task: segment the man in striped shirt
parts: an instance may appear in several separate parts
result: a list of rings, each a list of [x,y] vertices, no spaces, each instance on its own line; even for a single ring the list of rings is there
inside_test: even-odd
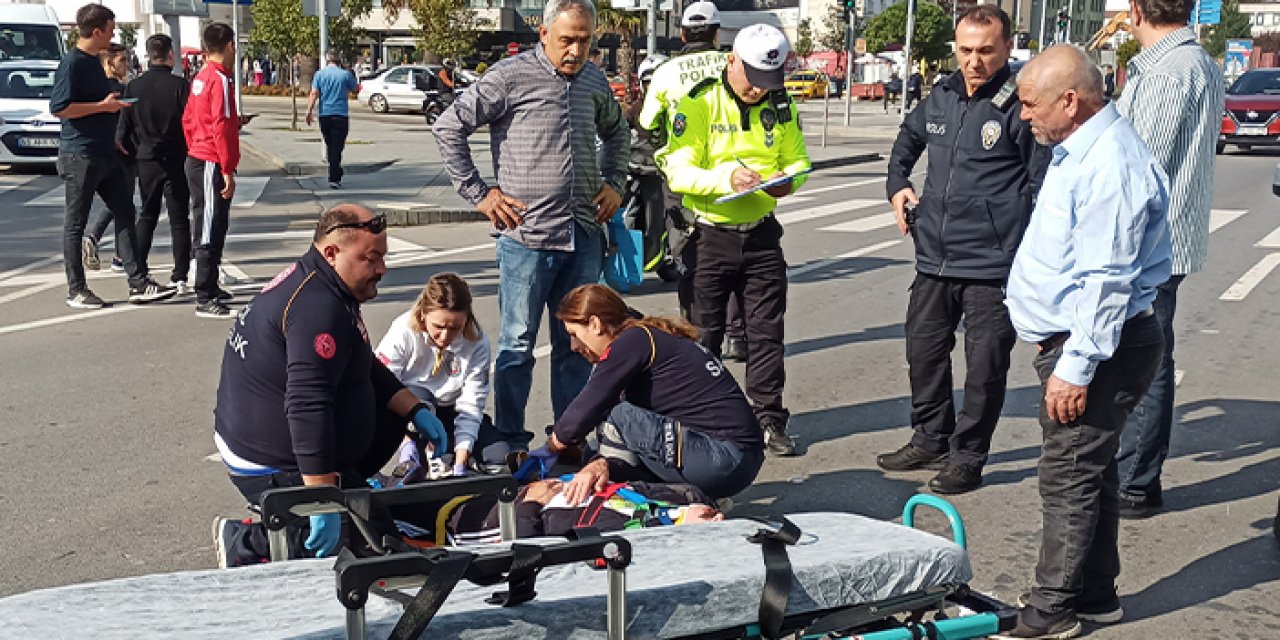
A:
[[[525,429],[525,410],[532,383],[533,351],[544,309],[556,310],[565,294],[579,285],[599,281],[603,263],[603,221],[609,219],[621,203],[630,151],[630,129],[602,71],[587,61],[596,18],[592,0],[549,0],[545,8],[538,47],[495,64],[477,83],[460,94],[432,128],[448,173],[458,193],[491,220],[498,232],[499,304],[501,319],[494,379],[495,427],[514,448],[525,449],[533,435]],[[557,420],[587,382],[591,365],[573,350],[563,324],[552,316],[548,321],[551,338],[551,397]],[[489,128],[497,184],[485,181],[472,159],[467,137],[486,124]],[[596,139],[604,146],[597,157]]]
[[[1144,49],[1128,63],[1128,80],[1116,107],[1134,126],[1170,179],[1170,203],[1168,214],[1172,246],[1172,276],[1159,290],[1153,306],[1165,336],[1165,354],[1150,390],[1128,419],[1117,455],[1120,486],[1120,516],[1126,518],[1141,518],[1154,514],[1162,504],[1160,472],[1168,450],[1173,414],[1175,382],[1173,319],[1178,288],[1184,277],[1203,268],[1206,259],[1216,143],[1219,135],[1224,98],[1224,83],[1221,70],[1197,42],[1195,34],[1187,25],[1193,3],[1183,0],[1130,0],[1131,32]]]

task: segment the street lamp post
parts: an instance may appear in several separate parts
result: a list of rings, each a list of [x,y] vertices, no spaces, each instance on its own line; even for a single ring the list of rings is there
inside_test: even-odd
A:
[[[903,97],[905,97],[906,82],[910,76],[912,64],[911,48],[912,44],[915,21],[916,4],[915,0],[908,0],[908,7],[904,51],[904,67],[901,79],[903,84]],[[901,118],[905,121],[906,114],[906,110],[901,108]]]

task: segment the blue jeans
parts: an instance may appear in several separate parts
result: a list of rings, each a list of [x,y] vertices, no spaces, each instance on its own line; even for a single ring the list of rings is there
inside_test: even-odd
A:
[[[1163,333],[1165,344],[1162,358],[1153,382],[1146,395],[1130,416],[1122,433],[1116,458],[1119,472],[1120,493],[1134,499],[1159,504],[1161,497],[1160,473],[1168,452],[1171,434],[1176,381],[1175,376],[1173,319],[1175,314],[1177,290],[1185,276],[1174,276],[1159,288],[1153,304],[1155,315]]]
[[[623,401],[612,409],[605,424],[599,429],[600,455],[620,464],[610,464],[611,481],[648,480],[695,485],[713,499],[734,495],[751,486],[763,465],[764,454],[762,449],[744,451],[735,444],[714,438],[695,430],[685,428],[679,421]],[[622,468],[626,468],[626,473],[617,473]],[[621,477],[635,473],[634,477]]]
[[[574,251],[531,249],[505,236],[498,238],[496,254],[500,273],[499,289],[500,329],[494,379],[495,425],[500,435],[515,448],[526,449],[533,435],[525,427],[525,411],[532,383],[532,374],[536,360],[533,353],[544,309],[549,311],[548,321],[551,343],[551,397],[554,416],[558,419],[570,403],[581,391],[590,375],[591,365],[571,348],[571,341],[561,322],[554,317],[561,301],[574,287],[599,281],[603,264],[603,232],[597,229],[589,230],[574,224]]]

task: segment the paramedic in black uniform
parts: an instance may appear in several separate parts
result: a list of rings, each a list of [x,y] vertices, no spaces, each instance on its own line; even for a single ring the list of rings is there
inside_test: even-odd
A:
[[[574,288],[562,301],[557,314],[571,336],[574,348],[595,365],[587,384],[556,423],[546,445],[530,455],[552,458],[568,447],[582,444],[587,435],[596,430],[600,441],[599,457],[584,466],[564,493],[572,505],[614,481],[652,481],[692,484],[714,499],[734,495],[752,484],[764,461],[763,432],[744,393],[718,358],[698,343],[696,330],[682,320],[663,318],[633,319],[622,299],[613,290],[595,283]]]
[[[311,250],[279,274],[241,311],[227,337],[215,411],[215,442],[234,485],[253,506],[267,489],[303,485],[360,486],[386,463],[402,442],[410,422],[441,451],[445,451],[444,430],[431,411],[374,356],[359,306],[377,296],[377,284],[386,271],[385,218],[354,204],[340,204],[326,212],[317,225]],[[257,563],[270,556],[265,526],[218,518],[213,525],[220,567]],[[341,520],[337,513],[311,516],[306,530],[291,531],[291,554],[323,557],[334,554],[340,541]]]
[[[1036,143],[1027,123],[1021,121],[1015,79],[1007,64],[1012,44],[1009,16],[995,5],[978,5],[962,14],[955,33],[959,68],[906,117],[894,145],[888,169],[887,190],[902,234],[911,233],[916,246],[917,272],[910,289],[905,328],[912,401],[911,424],[915,434],[899,451],[877,457],[878,466],[886,470],[942,469],[928,484],[935,493],[963,493],[980,487],[990,442],[1003,406],[1011,351],[1017,339],[1004,304],[1004,286],[1048,160],[1048,151]],[[963,317],[966,370],[963,403],[958,413],[953,404],[951,357],[957,328]],[[923,191],[918,198],[910,177],[918,159],[928,149],[928,168]],[[914,207],[914,221],[907,214],[907,207]]]

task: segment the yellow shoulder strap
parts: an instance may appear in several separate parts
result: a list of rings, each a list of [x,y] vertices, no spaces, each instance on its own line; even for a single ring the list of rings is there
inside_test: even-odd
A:
[[[638,325],[647,333],[651,348],[651,354],[648,362],[645,368],[647,370],[651,368],[656,358],[656,345],[653,334],[649,327],[642,325]]]

